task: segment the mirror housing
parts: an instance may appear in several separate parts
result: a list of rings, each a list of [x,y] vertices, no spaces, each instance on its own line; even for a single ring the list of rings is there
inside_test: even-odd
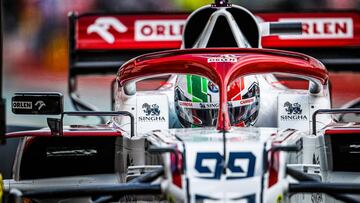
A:
[[[63,95],[60,93],[50,92],[52,93],[40,92],[42,93],[32,92],[27,92],[25,93],[15,93],[15,95],[12,99],[11,106],[12,104],[12,112],[15,114],[23,114],[44,115],[59,115],[63,113]]]

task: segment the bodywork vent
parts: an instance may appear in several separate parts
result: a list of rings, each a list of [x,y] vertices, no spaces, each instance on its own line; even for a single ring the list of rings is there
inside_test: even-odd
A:
[[[20,179],[23,180],[29,179],[50,178],[82,175],[97,174],[114,173],[115,141],[116,137],[106,137],[84,136],[79,137],[35,137],[27,142],[22,157],[20,167]]]
[[[327,146],[330,146],[328,153],[329,169],[334,171],[353,172],[360,172],[360,134],[333,134],[331,135],[325,135],[325,141]]]

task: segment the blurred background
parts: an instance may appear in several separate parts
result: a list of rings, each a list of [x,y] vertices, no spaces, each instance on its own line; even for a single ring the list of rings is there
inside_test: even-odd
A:
[[[24,91],[53,91],[62,92],[65,96],[65,110],[73,110],[67,95],[68,47],[67,33],[68,29],[67,13],[74,10],[79,13],[92,12],[141,12],[157,11],[166,12],[190,12],[204,5],[212,3],[212,0],[97,0],[4,0],[4,25],[5,29],[4,38],[4,91],[7,102],[7,122],[11,125],[24,125],[43,126],[46,118],[30,116],[16,116],[11,113],[10,104],[11,97],[15,92]],[[360,8],[360,0],[305,0],[301,1],[295,0],[233,0],[232,3],[239,4],[253,11],[274,11],[323,10],[333,9],[352,10]],[[103,110],[110,110],[109,95],[111,78],[82,78],[79,83],[80,92],[84,99],[98,105]],[[348,96],[334,95],[334,107],[339,107],[360,94],[360,88],[357,92],[353,90],[347,92],[337,91]],[[359,74],[345,73],[338,74],[345,74],[349,80],[356,81],[360,79]]]

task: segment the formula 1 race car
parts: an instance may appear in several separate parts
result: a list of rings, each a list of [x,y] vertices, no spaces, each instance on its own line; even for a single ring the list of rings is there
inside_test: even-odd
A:
[[[360,15],[356,13],[304,13],[300,14],[272,13],[253,14],[244,8],[224,1],[215,1],[215,3],[196,10],[185,21],[186,15],[100,15],[94,14],[70,15],[70,59],[69,94],[74,106],[80,111],[70,112],[63,111],[63,95],[58,93],[17,93],[12,101],[13,112],[20,114],[36,114],[61,115],[61,118],[48,118],[48,127],[40,130],[9,133],[6,138],[21,137],[14,166],[13,179],[3,181],[4,189],[10,201],[45,202],[124,202],[132,201],[175,202],[359,202],[360,184],[360,156],[360,126],[356,123],[339,123],[330,115],[335,114],[359,113],[360,109],[331,109],[329,73],[322,62],[310,56],[294,52],[263,48],[283,48],[304,50],[308,47],[330,46],[323,55],[317,55],[321,61],[330,66],[345,65],[344,61],[356,56],[355,52],[347,54],[345,59],[338,51],[341,45],[343,52],[347,52],[346,46],[356,42],[351,37],[359,39],[360,27]],[[117,72],[112,88],[113,112],[96,111],[90,103],[82,101],[78,95],[76,81],[79,75],[112,73]],[[112,116],[108,123],[95,126],[63,126],[64,116]],[[160,51],[137,56],[149,51],[177,48],[181,49]],[[315,55],[319,49],[314,48],[309,51]]]

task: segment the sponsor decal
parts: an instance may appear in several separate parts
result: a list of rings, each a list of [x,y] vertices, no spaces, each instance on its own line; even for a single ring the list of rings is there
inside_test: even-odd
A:
[[[143,110],[144,108],[143,112],[144,112],[146,116],[156,116],[160,115],[160,113],[159,106],[156,104],[149,105],[148,103],[144,103],[142,106]]]
[[[66,149],[49,148],[46,153],[46,157],[85,157],[94,156],[98,154],[98,151],[95,149]]]
[[[288,114],[301,114],[302,112],[301,105],[299,103],[295,103],[291,104],[290,102],[287,102],[284,104],[285,110]]]
[[[220,62],[230,62],[234,63],[237,62],[237,58],[233,55],[219,55],[221,56],[213,57],[208,58],[207,62],[209,63]]]
[[[184,28],[185,22],[187,21],[183,20],[139,20],[135,21],[135,41],[178,41],[182,39],[182,35]]]
[[[251,104],[255,102],[255,98],[253,97],[245,99],[244,99],[233,101],[229,101],[228,104],[229,107],[233,107],[246,106]],[[254,110],[256,110],[255,108]]]
[[[281,22],[300,22],[303,24],[302,33],[301,35],[279,35],[279,39],[332,39],[353,38],[354,33],[353,30],[353,20],[350,18],[300,18],[296,19],[292,18],[282,18],[278,20]]]
[[[255,168],[256,158],[253,153],[249,152],[230,152],[227,165],[225,167],[223,162],[224,158],[219,152],[199,152],[196,156],[195,169],[200,175],[197,177],[207,179],[220,179],[222,174],[223,169],[226,168],[231,172],[227,175],[226,179],[240,179],[244,178],[253,177]],[[215,164],[212,168],[209,164],[208,165],[209,161],[214,161]]]
[[[243,99],[239,101],[241,105],[246,105],[254,102],[255,100],[255,98],[251,98],[247,99]]]
[[[30,101],[13,101],[12,104],[13,109],[32,109],[32,102]]]
[[[192,102],[182,101],[178,101],[179,106],[183,107],[184,108],[203,109],[218,109],[219,107],[219,103],[203,102]],[[228,107],[233,107],[246,106],[251,104],[255,102],[255,98],[251,97],[253,98],[244,99],[235,101],[228,101]]]
[[[126,26],[120,22],[117,18],[113,17],[100,17],[96,19],[94,23],[90,25],[87,29],[87,34],[95,33],[99,35],[103,40],[110,44],[111,44],[115,43],[115,39],[114,35],[108,30],[111,28],[120,33],[124,33],[128,30]]]
[[[76,45],[76,49],[118,49],[122,50],[145,49],[165,49],[178,48],[181,44],[184,27],[188,14],[182,14],[173,16],[167,15],[149,14],[139,16],[133,15],[125,15],[121,14],[110,16],[82,16],[78,18],[75,31]],[[359,41],[357,36],[358,34],[359,15],[345,12],[346,13],[336,13],[320,14],[314,13],[300,14],[300,17],[294,17],[285,13],[272,13],[274,14],[259,13],[255,16],[259,22],[303,22],[303,33],[293,35],[265,36],[262,45],[269,48],[281,47],[288,46],[292,47],[321,46],[343,46],[358,45]],[[105,23],[101,22],[94,22],[98,19],[107,19]],[[321,41],[316,41],[311,39],[321,39]],[[342,41],[335,41],[340,38]],[[299,43],[299,41],[304,41],[304,43]]]
[[[159,105],[155,104],[151,104],[145,103],[142,105],[143,111],[145,114],[145,116],[142,116],[138,117],[139,121],[142,122],[148,122],[159,121],[164,122],[166,121],[164,116],[160,116],[160,112]]]
[[[36,102],[35,105],[36,106],[38,110],[40,110],[44,107],[46,107],[46,104],[41,100],[40,100]]]
[[[302,111],[301,106],[298,102],[294,103],[293,104],[287,101],[287,102],[283,103],[285,104],[283,105],[287,114],[285,115],[281,115],[280,118],[283,121],[290,121],[295,120],[293,121],[300,120],[306,120],[308,119],[307,116],[302,114]]]
[[[139,121],[142,122],[151,122],[158,121],[165,122],[165,117],[161,116],[153,117],[141,116],[140,118],[139,116]]]
[[[193,102],[179,101],[179,103],[178,101],[179,105],[186,108],[187,107],[193,107]]]
[[[201,109],[218,109],[219,107],[219,103],[199,103]]]
[[[190,102],[182,101],[178,101],[179,105],[180,106],[184,108],[202,109],[218,109],[219,107],[219,103],[201,102]]]
[[[220,92],[219,91],[218,87],[217,86],[217,85],[210,81],[208,81],[208,88],[211,92],[216,93]]]

